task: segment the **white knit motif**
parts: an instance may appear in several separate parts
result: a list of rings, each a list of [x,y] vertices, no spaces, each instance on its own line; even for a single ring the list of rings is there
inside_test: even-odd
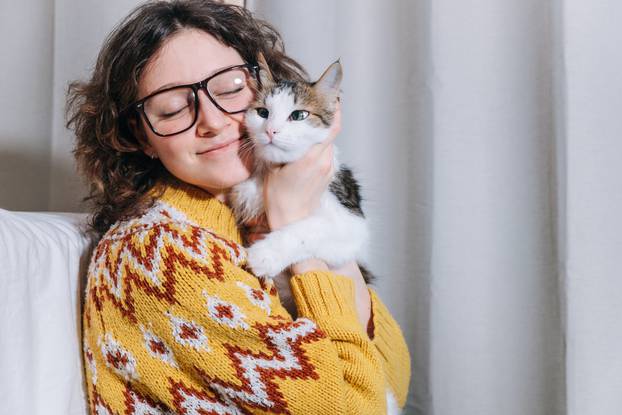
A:
[[[173,353],[169,346],[161,339],[155,335],[152,331],[140,325],[141,332],[143,333],[144,344],[149,354],[155,358],[159,359],[171,366],[175,368],[179,368],[178,367],[175,361]]]
[[[218,414],[219,415],[243,415],[242,411],[235,403],[228,399],[221,402],[204,397],[191,391],[179,388],[175,391],[181,398],[178,409],[182,410],[182,414],[189,415]]]
[[[188,321],[169,312],[165,312],[171,323],[173,337],[178,344],[191,347],[199,351],[204,351],[209,352],[211,349],[208,344],[208,339],[204,332],[204,328],[193,321]]]
[[[133,380],[138,379],[137,366],[137,362],[133,355],[121,346],[121,345],[118,341],[114,339],[110,333],[106,333],[104,342],[100,337],[98,340],[98,345],[100,346],[103,359],[106,365],[126,380]]]
[[[139,396],[134,392],[130,390],[128,393],[129,398],[129,402],[126,401],[127,415],[175,415],[173,412],[164,410],[161,409],[152,405],[144,399]],[[131,413],[128,409],[132,409]]]
[[[246,296],[251,303],[261,308],[266,311],[269,316],[271,312],[271,300],[269,295],[262,290],[251,287],[238,280],[235,284],[239,287],[245,292]]]
[[[267,337],[275,350],[274,355],[269,357],[258,357],[244,351],[233,353],[240,363],[239,367],[243,370],[241,378],[246,380],[246,388],[239,390],[213,382],[211,388],[217,391],[221,397],[239,400],[265,408],[273,407],[275,403],[269,398],[268,387],[263,379],[262,369],[266,370],[273,369],[285,374],[291,370],[301,369],[301,364],[292,345],[296,343],[298,339],[314,332],[317,328],[314,322],[305,318],[300,318],[294,323],[281,328],[271,328],[267,330]],[[250,387],[250,392],[245,391]]]
[[[108,249],[101,250],[95,249],[92,256],[88,274],[93,276],[95,283],[101,283],[100,278],[109,286],[112,293],[117,299],[121,299],[123,294],[123,271],[126,263],[133,270],[138,272],[156,286],[161,287],[162,265],[162,254],[167,243],[173,246],[200,265],[207,265],[212,254],[209,250],[210,242],[227,251],[233,263],[237,266],[243,265],[246,261],[246,249],[233,241],[226,240],[217,235],[212,230],[202,227],[191,221],[181,212],[159,200],[140,218],[118,223],[105,234],[100,243],[111,243]],[[195,231],[199,242],[196,246],[189,247],[187,242],[182,239],[180,235],[162,228],[156,237],[152,250],[153,256],[147,267],[134,255],[123,239],[133,233],[137,238],[141,238],[155,226],[161,225],[173,222],[181,233]],[[120,262],[114,267],[112,276],[108,264],[108,257],[107,253],[115,251],[121,246],[123,246],[119,255]],[[91,281],[89,280],[87,292],[90,288]]]
[[[112,415],[110,411],[104,406],[103,402],[99,401],[101,402],[97,402],[94,409],[95,409],[95,414],[98,415]]]
[[[215,296],[211,296],[205,291],[202,292],[206,299],[206,306],[210,317],[217,322],[228,326],[232,328],[241,328],[245,330],[250,329],[249,325],[245,322],[246,316],[236,304],[226,302]]]
[[[87,365],[86,365],[91,375],[91,381],[93,385],[97,385],[97,369],[95,360],[92,352],[88,345],[87,341],[85,336],[83,343],[83,349],[85,358]]]

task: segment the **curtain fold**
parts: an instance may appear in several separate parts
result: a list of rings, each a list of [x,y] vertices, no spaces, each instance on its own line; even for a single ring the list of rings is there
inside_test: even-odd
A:
[[[620,258],[622,250],[622,182],[622,56],[619,41],[621,35],[622,3],[611,1],[583,2],[576,0],[568,0],[561,3],[564,50],[558,52],[563,53],[565,66],[563,136],[563,166],[565,185],[564,199],[565,213],[562,219],[564,242],[563,265],[565,280],[567,328],[566,345],[568,413],[572,415],[587,414],[613,414],[622,412],[622,325],[619,318],[622,313],[622,268]]]
[[[405,330],[413,356],[413,379],[407,413],[444,415],[463,414],[615,414],[622,409],[621,325],[615,321],[622,311],[620,267],[616,257],[621,241],[620,198],[621,125],[620,116],[622,57],[619,49],[621,6],[611,0],[589,3],[572,0],[501,2],[489,0],[388,2],[356,1],[291,3],[274,0],[250,0],[246,5],[282,30],[287,49],[316,75],[328,61],[339,55],[344,66],[344,130],[337,143],[362,180],[374,239],[370,266],[381,275],[379,289]]]
[[[435,168],[433,172],[435,200],[431,295],[431,378],[434,414],[554,414],[559,412],[563,364],[555,251],[555,222],[552,205],[554,172],[551,167],[553,135],[550,4],[534,0],[521,2],[471,1],[459,5],[450,1],[432,2],[431,53],[433,87]]]

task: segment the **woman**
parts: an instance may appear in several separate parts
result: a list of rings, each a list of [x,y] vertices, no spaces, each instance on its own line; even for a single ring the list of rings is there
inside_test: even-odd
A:
[[[374,291],[366,286],[355,263],[331,271],[321,260],[311,259],[292,265],[291,285],[300,317],[295,322],[279,302],[273,283],[256,278],[246,270],[242,235],[226,202],[227,189],[249,177],[252,153],[244,151],[243,112],[253,98],[252,87],[258,53],[262,52],[276,78],[301,79],[307,76],[299,65],[284,54],[280,37],[268,24],[254,19],[246,10],[205,0],[146,3],[131,13],[104,42],[90,82],[71,84],[68,101],[69,126],[75,130],[77,139],[75,153],[79,166],[91,185],[91,199],[96,207],[90,227],[101,237],[90,262],[83,316],[84,352],[89,403],[92,413],[126,413],[232,414],[253,413],[328,414],[382,414],[393,394],[401,407],[405,402],[410,373],[408,352],[401,331]],[[302,160],[273,170],[266,181],[266,219],[264,224],[270,231],[308,216],[331,179],[332,140],[340,128],[336,122],[330,141],[314,146]],[[184,117],[168,112],[180,99],[187,104]]]

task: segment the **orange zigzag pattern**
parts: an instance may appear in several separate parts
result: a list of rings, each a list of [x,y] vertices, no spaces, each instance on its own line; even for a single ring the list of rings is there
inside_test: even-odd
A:
[[[141,218],[117,227],[102,238],[94,252],[91,261],[87,291],[96,307],[101,312],[104,301],[109,301],[127,318],[133,323],[137,322],[135,315],[134,290],[140,290],[149,295],[172,304],[176,303],[176,273],[179,268],[185,268],[208,278],[223,280],[223,262],[229,260],[240,266],[245,260],[245,250],[240,246],[186,220],[181,213],[175,211],[169,206],[159,203]],[[87,315],[87,325],[91,318]],[[141,243],[134,243],[135,238]]]
[[[274,324],[258,324],[254,326],[272,355],[262,352],[254,352],[250,350],[246,350],[236,345],[225,344],[229,358],[236,371],[236,378],[242,382],[241,386],[226,382],[209,375],[199,368],[194,367],[208,386],[214,390],[226,405],[231,414],[244,413],[236,403],[267,410],[275,414],[290,414],[287,403],[274,378],[311,379],[319,379],[318,375],[301,346],[304,343],[312,342],[327,336],[310,320],[302,318],[292,322],[286,322]],[[239,412],[233,411],[235,407]]]

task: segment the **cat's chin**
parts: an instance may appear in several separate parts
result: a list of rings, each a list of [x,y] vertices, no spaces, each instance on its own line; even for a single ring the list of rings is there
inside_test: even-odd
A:
[[[291,151],[285,150],[281,148],[274,144],[271,143],[264,146],[261,150],[256,153],[256,157],[266,162],[275,163],[287,163],[292,162],[302,157],[304,153],[303,151],[301,154],[300,150],[296,151]]]

